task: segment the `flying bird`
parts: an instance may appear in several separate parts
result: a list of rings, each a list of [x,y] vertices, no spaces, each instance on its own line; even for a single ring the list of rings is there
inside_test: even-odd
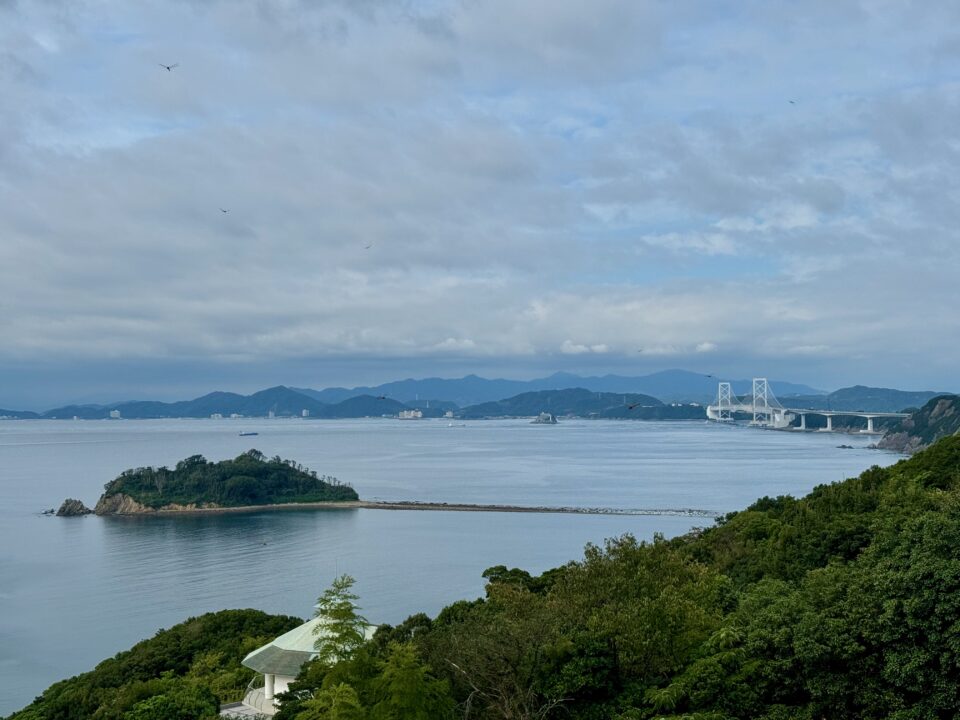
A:
[[[794,105],[796,104],[796,101],[791,99],[791,100],[787,101],[791,104]]]
[[[386,400],[387,398],[387,396],[385,395],[384,395],[377,396],[377,399],[380,400]]]
[[[225,214],[229,212],[229,209],[219,208],[221,212]]]
[[[174,68],[178,67],[179,63],[175,63],[170,65],[167,65],[163,63],[158,63],[158,64],[169,72],[171,72]]]
[[[628,405],[628,410],[632,410],[640,406],[640,403],[634,403]]]
[[[368,249],[372,248],[373,244],[372,243],[365,246],[365,249],[370,250]]]

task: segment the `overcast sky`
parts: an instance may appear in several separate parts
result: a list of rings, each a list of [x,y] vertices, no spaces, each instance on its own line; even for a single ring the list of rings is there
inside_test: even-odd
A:
[[[557,370],[641,374],[674,366],[740,377],[766,375],[830,389],[858,382],[915,389],[960,389],[960,4],[923,1],[449,0],[54,2],[0,0],[0,407],[37,408],[68,401],[190,397],[214,389],[248,391],[279,383],[317,387],[379,382],[406,376],[481,374],[524,378]]]

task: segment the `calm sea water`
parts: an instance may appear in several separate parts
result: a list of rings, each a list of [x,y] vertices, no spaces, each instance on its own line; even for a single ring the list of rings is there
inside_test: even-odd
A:
[[[252,448],[291,459],[352,484],[365,499],[645,508],[697,508],[720,512],[739,509],[760,495],[804,494],[817,484],[855,475],[871,465],[895,462],[898,456],[866,449],[868,438],[820,434],[791,434],[694,422],[567,421],[555,426],[533,426],[524,421],[485,421],[450,427],[447,421],[335,420],[236,420],[82,421],[1,421],[0,432],[0,716],[21,707],[52,682],[93,667],[100,660],[192,615],[225,608],[256,608],[308,617],[316,597],[339,572],[355,575],[365,615],[373,622],[396,623],[417,610],[433,613],[454,600],[482,595],[482,570],[497,563],[539,572],[581,555],[584,544],[628,532],[647,539],[657,532],[671,536],[708,521],[687,518],[350,510],[280,512],[198,517],[58,519],[37,514],[71,495],[93,506],[105,483],[130,466],[170,465],[196,452],[218,461]],[[238,437],[241,430],[260,432],[258,437]]]

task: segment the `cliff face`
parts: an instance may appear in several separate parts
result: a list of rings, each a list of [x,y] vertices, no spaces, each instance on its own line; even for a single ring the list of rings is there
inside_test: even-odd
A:
[[[960,396],[950,395],[933,398],[917,412],[890,428],[886,435],[878,442],[877,447],[907,453],[912,453],[927,447],[941,438],[960,433]]]
[[[161,512],[186,512],[203,509],[214,509],[220,507],[214,503],[188,504],[171,503],[158,508],[151,508],[124,494],[120,493],[108,496],[102,495],[93,512],[99,515],[128,515],[149,514]]]
[[[94,511],[97,515],[128,514],[142,514],[155,512],[154,510],[121,493],[109,496],[103,495],[96,504]]]

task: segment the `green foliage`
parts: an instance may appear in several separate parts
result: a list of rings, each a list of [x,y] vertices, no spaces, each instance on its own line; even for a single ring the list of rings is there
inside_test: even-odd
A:
[[[301,709],[295,716],[296,720],[363,720],[367,719],[367,714],[362,706],[355,690],[344,682],[334,686],[320,689],[315,696],[303,702]]]
[[[322,619],[313,631],[318,635],[315,643],[318,659],[322,664],[331,665],[340,660],[349,659],[364,643],[368,621],[357,612],[359,608],[356,603],[358,596],[350,591],[356,580],[348,575],[342,575],[334,580],[330,587],[317,599],[316,616]]]
[[[373,685],[376,702],[371,709],[370,716],[372,720],[438,720],[451,716],[454,706],[447,683],[432,676],[428,666],[419,661],[415,647],[411,644],[390,643],[386,660],[381,665],[381,670]]]
[[[208,614],[190,619],[137,644],[130,649],[100,663],[94,670],[52,685],[30,705],[11,716],[11,720],[118,720],[169,717],[198,718],[211,716],[204,710],[211,702],[215,716],[220,702],[238,701],[254,673],[239,664],[247,653],[300,624],[302,620],[287,616],[273,616],[254,610],[232,610]]]
[[[251,450],[234,459],[213,463],[198,454],[180,461],[173,470],[166,468],[138,468],[125,471],[117,478],[106,485],[104,498],[123,493],[149,507],[157,508],[170,504],[212,504],[223,507],[234,507],[248,505],[357,500],[358,496],[351,486],[340,484],[335,478],[318,475],[294,462],[278,458],[268,459],[259,451]]]
[[[134,705],[132,709],[123,715],[123,720],[206,720],[219,717],[219,703],[216,696],[207,688],[181,683],[162,694],[153,696]]]
[[[276,720],[378,720],[463,717],[467,720],[653,720],[819,720],[930,720],[960,715],[960,439],[953,436],[890,468],[873,468],[847,481],[818,487],[805,498],[764,498],[708,528],[671,541],[639,542],[628,535],[586,548],[583,559],[537,577],[519,569],[496,565],[483,573],[488,582],[484,599],[454,602],[432,619],[419,613],[396,627],[382,627],[370,642],[362,641],[366,622],[358,615],[352,579],[343,575],[320,597],[320,614],[329,619],[317,660],[306,665],[283,698]],[[222,613],[190,621],[109,660],[92,672],[52,686],[15,720],[67,720],[205,716],[211,694],[222,700],[241,687],[243,678],[232,674],[254,630],[271,637],[287,628],[269,627],[269,616]]]
[[[395,628],[385,628],[349,661],[303,677],[304,687],[349,681],[370,713],[378,698],[403,697],[400,689],[384,690],[383,663],[397,642],[416,649],[439,681],[445,680],[461,717],[483,720],[570,718],[575,720],[718,719],[814,720],[820,718],[917,720],[960,716],[960,516],[960,438],[950,438],[891,468],[872,468],[856,478],[817,488],[805,498],[762,498],[747,509],[721,519],[715,527],[670,541],[638,542],[628,536],[587,548],[583,559],[538,577],[519,569],[496,566],[485,571],[487,597],[448,605],[434,620],[418,614]]]

